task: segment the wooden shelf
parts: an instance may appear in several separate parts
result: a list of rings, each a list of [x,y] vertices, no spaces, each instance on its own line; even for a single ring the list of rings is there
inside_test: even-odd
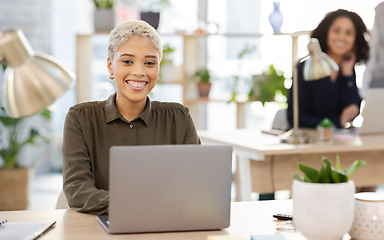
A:
[[[165,81],[159,80],[157,84],[161,84],[164,85],[169,84],[173,84],[182,85],[183,83],[183,81]]]

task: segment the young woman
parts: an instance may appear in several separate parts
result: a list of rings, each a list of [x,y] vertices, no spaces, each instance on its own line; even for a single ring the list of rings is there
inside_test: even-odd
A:
[[[151,101],[148,97],[149,93],[157,83],[159,76],[159,66],[162,56],[162,47],[160,38],[155,29],[145,22],[136,20],[121,23],[111,32],[108,44],[108,52],[107,67],[110,74],[110,79],[115,81],[117,92],[104,101],[82,103],[70,108],[66,117],[64,129],[63,154],[63,189],[70,207],[77,211],[95,214],[108,214],[109,195],[108,191],[109,179],[109,150],[111,146],[122,145],[188,144],[199,144],[200,140],[197,135],[194,124],[187,108],[177,103],[166,103]]]
[[[367,34],[367,29],[363,21],[356,13],[341,9],[328,13],[315,30],[314,29],[310,37],[318,39],[323,52],[327,53],[339,66],[339,71],[335,72],[330,76],[316,81],[306,81],[303,77],[303,62],[298,64],[299,106],[299,127],[316,128],[322,119],[329,118],[337,128],[343,128],[347,122],[352,121],[359,113],[361,100],[356,83],[356,75],[354,69],[355,64],[361,62],[366,62],[368,59],[369,47],[364,35]],[[288,102],[288,120],[291,126],[293,126],[293,111],[292,88]]]

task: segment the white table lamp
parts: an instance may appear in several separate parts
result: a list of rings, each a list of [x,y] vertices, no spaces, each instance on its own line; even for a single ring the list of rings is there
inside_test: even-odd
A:
[[[75,74],[68,68],[61,64],[52,57],[45,54],[34,52],[28,41],[20,29],[12,29],[3,31],[0,37],[0,53],[3,59],[7,62],[7,67],[4,74],[3,82],[3,97],[2,101],[7,112],[11,117],[17,118],[30,115],[44,109],[65,92],[69,89],[72,83],[75,78]]]
[[[303,59],[308,58],[305,62],[303,72],[305,81],[311,81],[318,80],[325,77],[330,76],[331,74],[339,69],[335,61],[326,54],[322,52],[318,39],[314,38],[311,38],[308,47],[309,55],[306,56],[299,59],[293,67],[293,118],[294,124],[293,128],[286,133],[281,136],[281,142],[286,143],[296,144],[307,143],[311,142],[312,140],[308,135],[304,135],[299,129],[299,114],[298,91],[297,64],[303,60]]]

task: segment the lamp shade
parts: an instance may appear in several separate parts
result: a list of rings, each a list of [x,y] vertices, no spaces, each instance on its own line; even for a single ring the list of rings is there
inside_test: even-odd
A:
[[[314,38],[311,38],[308,44],[308,50],[311,57],[306,60],[304,64],[303,74],[306,81],[311,81],[320,79],[329,76],[334,72],[338,70],[339,68],[335,61],[326,54],[327,53],[322,52],[318,39]]]
[[[75,78],[75,74],[68,68],[61,64],[52,57],[41,53],[35,53],[21,30],[17,29],[11,29],[3,32],[0,38],[0,51],[7,63],[7,68],[5,71],[3,81],[3,103],[8,114],[16,118],[30,115],[42,110],[51,104],[60,96],[69,89],[72,83]]]

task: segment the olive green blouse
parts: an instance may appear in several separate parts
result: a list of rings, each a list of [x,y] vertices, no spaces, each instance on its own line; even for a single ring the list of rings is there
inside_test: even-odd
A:
[[[122,145],[144,145],[177,144],[201,144],[192,119],[187,108],[180,104],[151,101],[147,98],[146,107],[139,117],[131,121],[127,121],[119,112],[115,104],[116,92],[105,101],[90,102],[77,104],[69,109],[65,120],[63,140],[63,188],[70,207],[77,211],[95,214],[108,214],[109,192],[109,150],[111,146]]]

